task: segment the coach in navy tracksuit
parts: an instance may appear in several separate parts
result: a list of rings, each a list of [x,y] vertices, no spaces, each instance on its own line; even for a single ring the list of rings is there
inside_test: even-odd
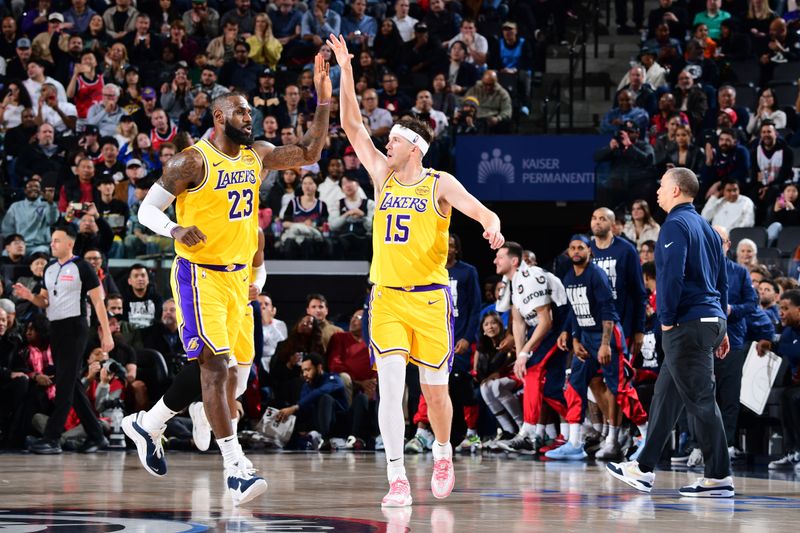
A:
[[[593,261],[606,272],[611,283],[617,312],[625,336],[629,343],[631,359],[637,356],[642,345],[646,314],[646,294],[639,255],[634,246],[624,239],[615,237],[611,231],[615,218],[613,211],[603,207],[594,211],[591,222],[592,232],[595,238],[591,245]]]
[[[674,168],[664,173],[658,193],[658,203],[668,214],[660,232],[656,250],[657,311],[662,325],[665,359],[657,380],[650,413],[649,433],[637,463],[608,464],[607,468],[613,475],[640,490],[650,492],[654,479],[653,472],[684,404],[689,415],[697,421],[697,440],[703,453],[705,465],[705,478],[701,481],[680,489],[681,496],[731,497],[734,492],[726,437],[721,414],[716,402],[713,374],[713,358],[716,351],[718,357],[725,357],[729,348],[726,332],[726,321],[728,305],[728,283],[721,237],[697,213],[692,203],[699,190],[698,179],[690,169]]]

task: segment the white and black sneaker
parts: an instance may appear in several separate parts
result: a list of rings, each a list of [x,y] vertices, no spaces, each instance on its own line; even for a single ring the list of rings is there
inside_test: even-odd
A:
[[[142,427],[142,419],[144,415],[144,411],[139,412],[123,417],[122,428],[124,432],[136,445],[139,458],[143,466],[147,472],[154,476],[159,477],[166,475],[167,471],[167,466],[162,445],[162,438],[167,425],[162,426],[157,432],[149,432]]]
[[[768,466],[768,470],[786,470],[794,468],[796,465],[800,464],[800,453],[796,452],[790,452],[785,456],[777,460],[770,462]]]
[[[533,454],[537,452],[533,441],[525,434],[519,433],[511,439],[497,442],[497,447],[501,450],[508,452],[514,453]]]
[[[734,496],[735,492],[732,477],[729,476],[723,479],[699,478],[693,483],[679,489],[680,496],[699,498],[730,498]]]
[[[652,489],[655,477],[654,472],[643,472],[639,469],[638,462],[633,461],[619,463],[611,462],[606,463],[607,472],[614,477],[622,481],[641,492],[650,493]]]
[[[259,476],[255,475],[252,465],[249,461],[246,462],[241,460],[225,469],[226,484],[235,506],[242,505],[254,499],[265,492],[268,487],[266,480]]]

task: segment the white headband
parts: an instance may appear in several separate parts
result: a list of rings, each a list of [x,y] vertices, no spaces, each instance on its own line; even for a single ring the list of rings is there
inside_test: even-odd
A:
[[[419,148],[423,157],[424,157],[429,149],[429,144],[417,133],[406,127],[396,124],[392,127],[389,135],[402,137],[413,145]]]

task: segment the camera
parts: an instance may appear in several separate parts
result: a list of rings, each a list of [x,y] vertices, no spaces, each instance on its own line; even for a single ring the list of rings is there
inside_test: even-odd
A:
[[[78,218],[82,217],[86,212],[88,208],[88,204],[79,202],[73,202],[70,204],[72,208],[74,216]]]
[[[123,365],[116,361],[112,359],[108,359],[102,364],[102,368],[106,370],[112,377],[116,377],[122,381],[125,381],[127,376],[127,371]]]

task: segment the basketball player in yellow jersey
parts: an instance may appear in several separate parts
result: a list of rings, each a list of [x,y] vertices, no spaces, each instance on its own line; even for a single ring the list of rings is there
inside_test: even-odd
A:
[[[376,149],[363,123],[355,93],[350,55],[343,37],[331,35],[327,43],[334,52],[341,69],[340,105],[341,121],[348,138],[373,181],[376,204],[373,226],[373,258],[370,275],[373,286],[370,298],[370,351],[377,367],[380,392],[379,423],[388,462],[387,471],[390,489],[382,501],[383,507],[403,507],[411,505],[410,489],[403,464],[404,421],[402,403],[407,361],[418,365],[422,390],[429,407],[429,416],[436,441],[433,447],[434,465],[431,487],[435,498],[446,498],[452,490],[455,482],[450,441],[452,406],[448,391],[449,373],[453,355],[453,310],[446,268],[450,214],[453,208],[480,222],[492,250],[504,244],[499,217],[479,202],[450,174],[422,167],[422,159],[434,137],[428,125],[414,119],[401,119],[390,131],[386,157]]]
[[[172,271],[172,289],[178,310],[179,332],[188,357],[193,361],[181,372],[165,395],[151,410],[124,418],[123,429],[136,444],[142,465],[151,475],[164,476],[167,469],[160,442],[167,421],[195,398],[198,389],[202,389],[204,409],[223,456],[228,490],[235,505],[246,503],[265,491],[268,485],[263,478],[255,476],[239,445],[231,424],[231,415],[226,395],[226,385],[231,348],[236,339],[248,299],[249,266],[257,247],[257,201],[261,168],[282,169],[311,164],[318,160],[327,136],[331,87],[327,64],[319,54],[315,59],[314,80],[318,101],[314,119],[305,136],[295,144],[277,147],[265,142],[253,142],[251,108],[244,94],[230,93],[214,98],[210,107],[214,123],[213,137],[183,151],[166,164],[161,178],[144,199],[139,211],[139,220],[156,233],[174,238],[177,256]],[[177,224],[169,219],[163,212],[176,199]]]

